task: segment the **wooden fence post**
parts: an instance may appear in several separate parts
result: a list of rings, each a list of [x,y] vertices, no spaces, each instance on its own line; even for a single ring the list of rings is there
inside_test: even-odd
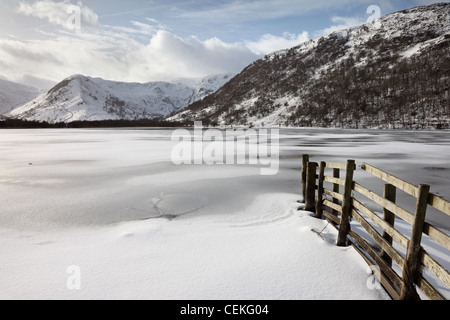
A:
[[[302,189],[303,203],[307,202],[306,201],[306,184],[307,172],[309,160],[309,155],[305,154],[303,155],[302,156],[302,179],[301,183],[302,185]]]
[[[384,188],[384,198],[394,203],[396,202],[396,187],[390,184],[386,184]],[[395,214],[385,208],[383,208],[383,219],[393,227],[395,222]],[[388,266],[392,267],[392,259],[383,249],[381,252],[381,256]],[[387,240],[387,242],[391,245],[393,244],[393,240],[391,236],[383,230],[383,238]]]
[[[307,211],[314,212],[315,210],[315,191],[316,179],[317,163],[315,162],[309,162],[308,165],[307,176],[306,181],[305,210]]]
[[[355,167],[355,160],[347,160],[346,173],[344,191],[342,209],[342,213],[339,231],[337,243],[338,246],[347,246],[348,240],[347,242],[347,237],[350,230],[350,225],[352,201],[351,196],[352,192],[353,178]]]
[[[400,300],[419,300],[420,298],[415,288],[414,284],[417,280],[420,274],[421,256],[422,249],[421,244],[423,229],[426,214],[430,185],[419,185],[419,191],[416,204],[414,221],[412,227],[412,231],[411,238],[409,242],[406,257],[403,268],[403,280],[400,297]]]
[[[324,185],[323,187],[325,169],[326,163],[322,161],[319,166],[318,187],[318,199],[316,203],[316,217],[320,219],[322,218],[323,214],[323,203]]]

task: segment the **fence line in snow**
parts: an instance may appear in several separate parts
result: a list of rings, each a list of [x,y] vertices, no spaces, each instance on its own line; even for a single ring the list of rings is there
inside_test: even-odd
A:
[[[384,182],[384,192],[382,196],[355,181],[354,174],[357,168],[354,160],[349,160],[345,163],[310,162],[309,155],[302,155],[302,189],[305,206],[305,210],[314,212],[317,218],[325,218],[338,229],[337,246],[353,245],[370,265],[378,265],[380,272],[380,282],[393,299],[400,300],[419,299],[416,287],[432,300],[444,300],[445,298],[440,292],[424,276],[424,268],[431,271],[442,284],[450,288],[450,273],[423,248],[423,234],[432,239],[433,245],[438,245],[450,250],[450,235],[425,221],[428,205],[450,216],[450,202],[429,192],[430,185],[414,185],[366,163],[359,166],[363,171]],[[415,198],[415,209],[413,214],[396,203],[397,189]],[[398,217],[411,225],[411,234],[407,236],[395,228],[395,221]],[[350,223],[352,219],[365,229],[364,234],[353,231]],[[382,213],[378,214],[366,205],[366,201],[382,207]],[[371,243],[373,239],[377,244],[376,249]],[[340,175],[344,170],[346,175]],[[365,240],[369,235],[370,241]]]

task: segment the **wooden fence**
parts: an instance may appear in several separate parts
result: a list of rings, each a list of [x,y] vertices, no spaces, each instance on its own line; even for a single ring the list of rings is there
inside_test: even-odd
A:
[[[431,187],[427,185],[416,186],[366,163],[359,166],[363,171],[385,182],[383,196],[370,190],[354,180],[354,173],[357,168],[353,159],[343,163],[310,162],[308,155],[303,155],[302,188],[306,211],[315,212],[316,218],[325,218],[338,229],[337,246],[353,245],[370,265],[377,265],[380,271],[380,282],[392,298],[396,300],[420,299],[416,287],[432,300],[445,300],[444,296],[424,277],[424,268],[430,270],[442,285],[450,288],[450,273],[433,257],[423,249],[422,237],[425,235],[432,239],[434,245],[450,250],[450,238],[448,234],[425,221],[428,205],[450,216],[450,202],[429,192]],[[397,188],[415,198],[415,212],[412,213],[396,204]],[[409,237],[395,229],[395,218],[399,218],[411,225],[411,233]],[[365,230],[363,234],[351,230],[351,223],[353,219]],[[383,208],[381,213],[377,213],[364,204],[366,200]],[[377,242],[376,246],[369,243]],[[370,235],[370,241],[365,240]]]

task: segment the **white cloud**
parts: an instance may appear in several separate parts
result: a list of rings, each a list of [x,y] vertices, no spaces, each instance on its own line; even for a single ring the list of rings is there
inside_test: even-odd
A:
[[[133,65],[133,75],[141,77],[151,74],[159,78],[197,77],[212,74],[231,72],[239,72],[247,65],[259,57],[241,44],[232,44],[226,43],[217,38],[211,38],[203,41],[193,36],[187,39],[183,39],[165,30],[159,30],[152,38],[149,44],[142,48],[138,54],[142,58],[141,63]]]
[[[223,1],[220,5],[213,8],[206,8],[201,10],[182,12],[179,16],[199,19],[225,22],[234,21],[249,21],[265,19],[272,19],[302,14],[306,13],[312,10],[322,9],[336,7],[341,7],[353,3],[369,2],[374,0],[342,0],[338,1],[320,0],[311,1],[307,0],[236,0],[232,1]]]
[[[79,15],[75,18],[78,19],[81,25],[85,27],[97,26],[98,22],[98,15],[89,8],[80,2],[79,5],[72,5],[68,0],[58,2],[50,0],[40,0],[32,3],[20,2],[17,11],[17,13],[45,20],[54,25],[58,25],[66,28],[70,28],[71,19],[74,19],[74,14]]]
[[[329,27],[324,29],[317,32],[316,32],[315,36],[320,36],[327,35],[336,31],[338,31],[352,27],[360,26],[361,25],[367,22],[368,21],[360,17],[344,17],[336,16],[331,19],[334,24]]]
[[[239,72],[250,63],[265,54],[295,46],[309,39],[308,32],[296,34],[286,32],[281,35],[265,34],[255,41],[242,41],[238,43],[227,43],[216,37],[201,39],[195,36],[182,38],[171,32],[157,20],[150,18],[129,21],[129,25],[111,26],[98,24],[98,14],[80,3],[81,30],[74,32],[67,27],[68,11],[71,2],[65,1],[40,0],[40,1],[21,1],[15,11],[16,17],[33,20],[29,25],[37,25],[31,16],[40,23],[45,22],[47,27],[37,28],[29,36],[0,38],[0,74],[10,80],[32,85],[41,81],[43,87],[75,74],[84,74],[90,76],[120,81],[143,82],[205,76],[211,74],[230,72]],[[245,1],[237,0],[221,5],[208,16],[212,19],[233,17],[247,19],[272,18],[290,14],[291,11],[304,11],[321,5],[327,6],[328,1],[318,0],[314,5],[307,1],[299,0],[287,0],[281,7],[278,0]],[[356,18],[335,17],[331,27],[322,32],[326,32],[358,24],[362,22]],[[97,26],[97,28],[86,28],[82,26]]]
[[[143,23],[136,21],[131,21],[132,25],[137,28],[141,30],[142,33],[147,34],[151,34],[158,30],[156,26]]]
[[[291,48],[309,40],[308,32],[306,31],[298,35],[285,32],[282,37],[277,36],[270,34],[266,34],[261,37],[258,41],[254,42],[249,42],[245,45],[255,53],[259,55],[263,55],[271,53],[279,50]]]
[[[157,30],[146,44],[134,39],[129,33],[109,28],[88,33],[61,33],[49,39],[28,41],[0,39],[1,73],[10,80],[35,85],[37,76],[43,80],[44,85],[48,85],[48,81],[58,82],[65,78],[74,74],[81,74],[113,80],[135,82],[143,82],[205,76],[211,74],[231,72],[239,72],[258,57],[254,52],[240,44],[229,44],[215,38],[202,41],[194,36],[184,40],[165,30]],[[33,84],[28,80],[33,76]]]
[[[421,5],[428,5],[433,4],[439,2],[447,2],[447,3],[450,1],[446,1],[430,0],[415,0],[416,5],[420,6]]]
[[[243,43],[226,43],[215,37],[204,40],[195,37],[181,38],[170,32],[155,19],[149,18],[139,21],[131,20],[128,26],[111,26],[98,24],[98,14],[80,3],[81,29],[75,31],[67,27],[68,11],[71,2],[63,1],[40,0],[35,2],[21,1],[19,6],[15,8],[15,16],[29,19],[33,17],[40,20],[40,26],[30,30],[27,37],[8,37],[0,38],[0,74],[10,80],[47,89],[50,85],[74,74],[80,74],[112,80],[134,82],[144,82],[182,78],[198,77],[214,74],[233,72],[237,73],[260,56]],[[84,28],[95,24],[96,28]],[[34,20],[29,26],[36,24]],[[288,37],[288,41],[295,40]],[[55,25],[62,28],[54,28]]]

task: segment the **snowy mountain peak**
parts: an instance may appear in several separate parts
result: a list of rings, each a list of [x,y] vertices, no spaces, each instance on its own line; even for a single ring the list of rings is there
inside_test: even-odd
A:
[[[9,115],[17,118],[29,120],[46,121],[50,123],[59,122],[69,122],[81,120],[109,120],[124,119],[129,120],[147,118],[162,118],[214,92],[232,77],[232,74],[211,76],[201,79],[166,82],[130,83],[112,81],[76,74],[65,79],[46,92],[35,99],[11,111]]]
[[[306,42],[296,47],[272,53],[248,66],[221,89],[201,101],[197,101],[181,112],[173,116],[169,120],[190,122],[201,119],[204,123],[225,125],[304,126],[361,128],[450,128],[449,97],[450,69],[450,3],[439,3],[397,12],[361,26],[334,32],[328,35]]]

